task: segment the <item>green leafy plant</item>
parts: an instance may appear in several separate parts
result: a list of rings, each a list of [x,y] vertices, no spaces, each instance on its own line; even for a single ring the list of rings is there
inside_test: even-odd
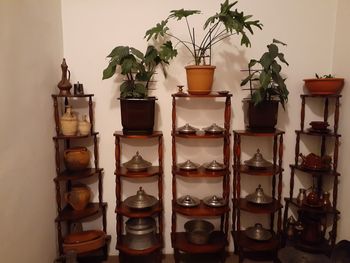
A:
[[[103,70],[103,79],[107,79],[111,77],[115,74],[120,74],[126,77],[120,85],[120,98],[147,98],[149,86],[156,71],[157,66],[160,65],[164,74],[166,77],[166,71],[165,66],[170,63],[168,62],[177,55],[177,51],[174,49],[171,41],[168,41],[161,45],[159,49],[152,45],[148,46],[145,54],[135,48],[127,46],[116,46],[107,57],[110,58],[109,65]],[[116,72],[119,66],[121,72]]]
[[[283,107],[284,109],[286,101],[287,103],[289,93],[286,86],[285,81],[286,79],[282,77],[281,73],[282,67],[280,63],[284,63],[285,65],[289,66],[288,62],[284,59],[284,54],[279,51],[278,44],[285,46],[287,45],[282,42],[275,39],[274,38],[271,44],[267,45],[268,51],[263,54],[259,60],[251,59],[248,65],[249,71],[249,75],[241,82],[241,86],[243,86],[250,82],[251,98],[255,106],[264,101],[272,100],[277,98]],[[258,64],[261,66],[260,70],[254,70],[253,67]],[[252,82],[257,85],[252,89]]]
[[[253,34],[253,26],[262,29],[262,24],[257,20],[248,20],[253,16],[249,15],[246,15],[242,12],[237,11],[237,9],[233,10],[232,9],[237,3],[238,1],[231,3],[227,0],[225,0],[221,5],[220,11],[214,15],[209,17],[204,24],[202,29],[207,31],[206,32],[202,40],[197,42],[195,31],[190,25],[188,19],[191,15],[201,14],[201,10],[186,10],[182,9],[170,11],[170,15],[164,20],[157,24],[146,32],[145,37],[149,41],[152,37],[156,40],[161,37],[168,37],[176,39],[179,43],[183,44],[192,56],[196,65],[204,64],[211,64],[211,52],[212,46],[233,35],[237,35],[241,36],[241,45],[250,46],[252,45],[247,35],[247,30],[251,34]],[[184,40],[172,34],[168,26],[169,19],[173,19],[179,21],[183,19],[185,20],[189,36],[189,39]],[[209,63],[204,59],[209,56]]]
[[[331,78],[335,78],[335,76],[331,74],[320,76],[316,73],[315,72],[315,76],[317,79],[321,79],[326,78],[327,79]]]

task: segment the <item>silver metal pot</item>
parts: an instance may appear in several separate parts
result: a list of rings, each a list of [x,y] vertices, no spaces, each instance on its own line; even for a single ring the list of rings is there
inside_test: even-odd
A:
[[[153,246],[157,243],[156,236],[156,223],[154,219],[150,217],[145,218],[132,218],[126,221],[126,237],[125,242],[128,247],[132,249],[139,250],[143,250]]]
[[[210,207],[221,207],[226,205],[227,203],[225,199],[218,197],[215,195],[211,196],[209,196],[204,198],[203,200],[204,204]]]
[[[255,204],[262,204],[260,205],[272,203],[273,200],[272,197],[265,195],[264,191],[260,184],[259,183],[258,188],[257,187],[255,193],[250,194],[246,196],[247,201],[248,201]]]
[[[244,161],[245,164],[251,168],[256,169],[266,169],[272,166],[273,164],[270,162],[264,159],[258,148],[257,151],[251,159]]]
[[[125,205],[133,209],[147,209],[152,207],[158,203],[158,199],[153,196],[146,194],[144,190],[140,187],[136,195],[131,196],[125,199],[124,204],[125,202]]]
[[[203,166],[204,168],[208,170],[217,171],[225,169],[227,167],[224,164],[220,163],[215,160],[209,163],[205,163]]]
[[[209,241],[210,235],[214,229],[214,225],[211,223],[205,220],[191,220],[187,222],[186,222],[184,226],[186,231],[186,236],[189,242],[195,244],[200,244],[198,245],[207,244]]]
[[[189,195],[185,195],[177,199],[177,204],[184,207],[194,207],[199,205],[200,204],[200,200],[197,198]]]
[[[132,159],[127,162],[123,163],[123,166],[127,168],[127,170],[134,172],[143,171],[152,166],[153,165],[149,162],[143,159],[137,150],[136,155],[133,156]]]
[[[186,162],[178,164],[178,166],[180,169],[187,170],[197,170],[199,166],[199,164],[195,163],[191,162],[193,161],[187,160]]]
[[[254,240],[261,241],[266,241],[272,238],[272,236],[271,232],[264,228],[262,226],[260,223],[256,223],[254,227],[248,227],[245,231],[246,236]]]
[[[206,133],[215,134],[222,134],[224,132],[224,128],[221,127],[214,123],[212,125],[203,129]]]
[[[187,123],[186,125],[185,123],[185,125],[178,128],[177,131],[180,133],[187,134],[191,134],[196,133],[198,129],[193,127]]]

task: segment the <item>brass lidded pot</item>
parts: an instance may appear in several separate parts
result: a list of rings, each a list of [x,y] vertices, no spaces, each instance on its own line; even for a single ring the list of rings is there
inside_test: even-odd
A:
[[[250,194],[246,196],[247,201],[248,201],[255,204],[262,204],[260,205],[272,203],[273,200],[272,197],[266,196],[263,190],[263,189],[260,184],[259,184],[257,188],[256,189],[255,193]]]
[[[137,150],[136,155],[133,156],[132,159],[127,162],[123,163],[123,166],[127,168],[127,170],[134,172],[137,172],[147,170],[147,168],[151,167],[152,165],[151,163],[143,159]]]
[[[126,235],[125,242],[128,247],[132,249],[139,250],[143,250],[153,246],[157,242],[156,237],[156,224],[155,220],[151,217],[147,217],[145,218],[131,218],[126,221]]]
[[[197,198],[189,195],[185,195],[177,199],[177,204],[184,207],[194,207],[199,205],[200,204],[200,200]]]
[[[254,227],[248,227],[245,231],[246,236],[254,240],[261,241],[266,241],[272,238],[272,236],[271,232],[261,226],[263,225],[259,223],[256,223]]]
[[[154,196],[153,196],[146,194],[144,190],[140,187],[136,195],[131,196],[127,198],[126,198],[124,202],[127,207],[134,209],[147,209],[152,207],[159,202],[158,201]]]
[[[244,161],[245,164],[251,168],[256,169],[266,169],[272,166],[273,164],[270,162],[264,159],[258,148],[257,151],[251,159]]]
[[[209,163],[205,163],[203,166],[208,170],[216,171],[221,170],[223,170],[227,167],[224,164],[220,163],[215,160]]]

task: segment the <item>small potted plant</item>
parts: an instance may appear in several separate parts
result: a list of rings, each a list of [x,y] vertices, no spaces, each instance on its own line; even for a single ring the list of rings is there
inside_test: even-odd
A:
[[[177,56],[177,52],[173,47],[171,41],[167,41],[158,48],[152,45],[148,46],[145,54],[135,48],[127,46],[116,46],[107,57],[110,58],[109,65],[103,70],[103,79],[107,79],[113,76],[114,74],[123,76],[124,78],[120,86],[121,116],[123,132],[127,134],[149,133],[153,132],[154,121],[155,97],[149,97],[148,94],[149,87],[158,66],[160,65],[166,77],[166,72],[165,67],[173,57]]]
[[[212,47],[222,41],[234,35],[241,36],[241,45],[252,46],[247,33],[253,34],[253,28],[256,27],[262,29],[262,24],[257,20],[250,20],[251,16],[237,10],[231,10],[237,3],[237,1],[230,3],[229,0],[225,0],[221,5],[219,12],[214,15],[207,18],[203,26],[205,33],[202,39],[198,41],[195,29],[189,25],[188,17],[202,13],[198,10],[185,10],[183,9],[170,11],[170,15],[164,20],[157,24],[146,32],[145,37],[149,41],[152,37],[156,40],[161,37],[167,37],[174,38],[186,48],[193,58],[194,65],[190,65],[185,67],[187,75],[188,91],[191,94],[209,94],[211,90],[215,67],[211,65],[211,55]],[[171,19],[179,21],[184,19],[185,21],[189,36],[189,39],[182,39],[176,36],[171,33],[168,24]]]
[[[289,93],[286,86],[285,81],[286,80],[281,74],[282,67],[280,63],[282,63],[288,66],[288,62],[284,59],[284,54],[280,52],[277,45],[287,45],[273,38],[273,42],[267,46],[268,51],[263,54],[259,60],[251,59],[248,66],[249,75],[241,82],[241,86],[246,85],[249,81],[250,87],[250,98],[244,100],[246,110],[245,118],[246,128],[256,131],[273,131],[276,124],[277,124],[278,108],[279,103],[285,110],[285,103],[287,102]],[[252,68],[257,65],[261,65],[261,69],[255,70]]]
[[[305,85],[311,95],[312,94],[317,95],[317,94],[321,95],[325,95],[338,94],[340,93],[344,85],[344,79],[342,78],[337,78],[333,75],[331,74],[320,76],[316,73],[315,76],[317,78],[309,79],[304,79]]]

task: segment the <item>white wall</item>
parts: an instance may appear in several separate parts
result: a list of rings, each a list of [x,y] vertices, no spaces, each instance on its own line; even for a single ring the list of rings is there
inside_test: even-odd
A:
[[[350,231],[348,225],[348,220],[350,216],[350,212],[347,205],[349,198],[349,191],[350,180],[349,176],[350,169],[347,163],[347,155],[350,148],[350,139],[348,135],[350,134],[350,123],[347,115],[350,110],[350,106],[348,102],[350,97],[349,85],[350,75],[349,71],[350,65],[350,54],[349,50],[350,42],[350,37],[347,33],[347,25],[349,24],[350,14],[350,5],[349,1],[343,0],[338,1],[337,21],[335,35],[335,41],[333,65],[333,71],[337,77],[345,77],[345,86],[342,92],[340,119],[340,132],[342,136],[340,139],[341,143],[339,153],[339,170],[341,173],[339,188],[339,210],[341,211],[339,229],[338,227],[339,240],[344,239],[350,240]]]
[[[96,109],[96,128],[100,133],[100,165],[105,169],[104,198],[109,204],[108,215],[108,231],[112,236],[111,253],[115,254],[115,221],[114,206],[115,202],[114,185],[114,144],[113,131],[121,130],[119,104],[116,99],[119,95],[118,83],[113,79],[102,81],[102,72],[107,64],[106,56],[112,48],[118,45],[130,45],[145,51],[146,43],[143,37],[146,30],[167,17],[169,10],[182,8],[191,9],[201,9],[205,15],[212,15],[219,7],[220,0],[205,1],[187,0],[172,1],[168,0],[130,1],[62,0],[62,9],[64,53],[72,73],[72,82],[81,81],[87,92],[95,93]],[[288,164],[294,161],[295,129],[299,128],[300,116],[300,95],[303,91],[303,78],[313,77],[315,72],[325,74],[331,71],[337,1],[311,1],[246,0],[239,2],[238,7],[260,20],[265,25],[262,32],[257,31],[252,39],[252,49],[240,48],[238,39],[232,38],[229,46],[227,42],[215,48],[214,63],[217,67],[214,90],[230,90],[233,94],[233,104],[232,127],[236,129],[243,128],[243,115],[240,101],[248,94],[240,90],[239,83],[243,77],[240,71],[252,57],[259,58],[273,37],[289,44],[284,50],[285,56],[291,66],[285,70],[290,94],[286,112],[280,110],[279,128],[286,130],[284,164],[286,171],[284,175],[284,194],[288,192],[290,170]],[[164,132],[165,167],[165,220],[166,253],[172,253],[170,240],[171,196],[171,117],[171,93],[177,92],[176,85],[185,83],[185,73],[183,68],[191,59],[182,51],[169,68],[169,78],[164,80],[160,73],[157,77],[156,90],[151,93],[158,97],[158,112],[156,129]],[[209,117],[222,118],[214,106],[202,104],[196,111],[183,110],[179,123],[189,122],[203,128],[220,119],[209,119],[206,114],[201,112],[200,107],[208,107],[210,112]],[[183,146],[182,154],[201,162],[209,157],[196,155],[196,150]],[[127,161],[139,147],[133,144],[126,151],[123,158]],[[124,196],[135,194],[136,186],[129,184]],[[185,36],[187,35],[184,25],[175,24],[177,32]],[[199,32],[204,19],[199,18],[192,22]],[[202,184],[204,191],[192,190],[194,195],[214,191]],[[250,147],[244,154],[251,155],[256,149]],[[256,188],[255,183],[248,182],[249,186],[243,190]],[[220,151],[216,148],[211,154],[215,156]],[[142,149],[148,158],[150,151]],[[180,186],[186,189],[187,185],[184,183]],[[149,191],[155,191],[150,186]],[[198,119],[199,115],[203,120]]]
[[[1,211],[0,226],[0,247],[1,261],[10,263],[25,262],[31,263],[46,262],[52,262],[56,255],[56,234],[54,220],[56,215],[55,194],[53,179],[55,174],[54,163],[54,147],[52,138],[54,130],[53,121],[53,111],[51,94],[57,91],[55,87],[60,77],[60,61],[62,57],[62,45],[61,14],[60,1],[31,0],[6,1],[0,1],[0,77],[1,81],[0,112],[1,119],[0,138],[0,206]]]

